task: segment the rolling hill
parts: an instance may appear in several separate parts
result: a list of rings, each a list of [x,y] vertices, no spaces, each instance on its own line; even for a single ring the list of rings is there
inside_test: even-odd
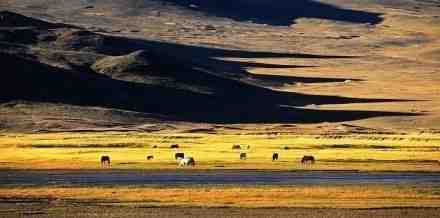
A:
[[[1,128],[6,131],[131,129],[156,131],[168,128],[191,128],[195,126],[228,125],[232,124],[246,126],[296,124],[300,127],[347,123],[374,128],[412,129],[419,128],[435,129],[439,116],[435,106],[438,98],[425,94],[418,84],[424,82],[431,92],[436,80],[436,49],[423,53],[429,63],[409,59],[396,49],[409,50],[415,44],[425,46],[438,40],[435,29],[429,33],[397,32],[386,29],[388,15],[393,22],[404,21],[409,4],[422,4],[426,16],[436,11],[437,3],[421,2],[396,5],[386,5],[368,2],[363,5],[354,5],[353,10],[335,5],[347,5],[341,1],[330,2],[302,1],[293,4],[283,0],[275,6],[264,0],[251,3],[245,0],[232,4],[197,1],[134,1],[90,1],[50,4],[43,0],[38,0],[31,3],[24,1],[1,5],[0,20],[0,59],[2,63],[0,106]],[[389,15],[389,7],[400,8],[402,15]],[[389,75],[379,72],[393,67],[398,71]],[[245,12],[237,14],[235,8],[250,5]],[[435,18],[420,18],[414,27]],[[328,21],[311,28],[316,19]],[[361,6],[380,12],[371,12],[355,8]],[[284,48],[272,40],[277,35]],[[424,110],[408,109],[408,105],[415,106]],[[422,72],[415,76],[412,69],[418,69]],[[311,36],[320,29],[322,36]],[[416,125],[401,126],[413,121]],[[250,37],[247,42],[240,34]],[[379,38],[379,30],[386,33]],[[393,42],[388,39],[400,35]],[[413,93],[408,95],[402,87]],[[408,72],[400,72],[404,67]]]

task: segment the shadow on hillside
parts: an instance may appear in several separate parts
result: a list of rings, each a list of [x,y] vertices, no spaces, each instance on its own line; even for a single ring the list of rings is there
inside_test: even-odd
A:
[[[281,26],[287,26],[293,24],[297,18],[316,18],[357,23],[379,24],[383,20],[378,13],[347,9],[345,9],[329,4],[313,0],[241,0],[227,1],[205,0],[155,0],[161,2],[170,3],[193,10],[202,12],[213,16],[224,17],[239,21],[251,21],[257,23]]]
[[[302,77],[292,76],[276,75],[254,74],[250,76],[260,81],[260,83],[264,84],[268,86],[281,86],[285,84],[293,84],[302,83],[306,84],[311,83],[329,83],[340,82],[353,81],[358,82],[363,80],[355,79],[351,79],[351,80],[343,78],[332,78],[314,77],[316,78],[310,77]]]
[[[0,52],[0,60],[2,60],[2,86],[0,86],[0,102],[15,100],[24,100],[87,106],[96,106],[165,115],[174,120],[214,123],[301,123],[340,122],[382,116],[412,116],[418,114],[377,111],[314,110],[299,108],[308,105],[388,102],[409,100],[352,98],[337,96],[314,95],[276,91],[254,84],[248,80],[260,80],[264,83],[275,83],[279,84],[299,82],[311,83],[318,82],[340,82],[347,78],[312,78],[269,75],[252,75],[247,71],[247,67],[287,68],[310,67],[254,63],[226,60],[222,58],[357,58],[348,56],[337,56],[249,51],[229,50],[207,47],[195,46],[100,35],[81,30],[80,34],[64,34],[69,36],[62,39],[63,33],[55,41],[69,47],[57,47],[59,52],[63,49],[68,51],[68,55],[79,55],[83,60],[96,53],[111,55],[125,55],[140,50],[147,50],[148,71],[154,74],[149,76],[172,79],[171,84],[182,86],[176,87],[159,84],[151,85],[135,79],[144,74],[125,73],[124,79],[97,73],[91,70],[89,64],[77,65],[72,63],[71,70],[47,65],[37,61],[38,57],[22,56]],[[0,43],[0,49],[13,53],[19,50],[13,47],[26,45],[16,44],[12,41]],[[210,92],[197,92],[199,87],[206,87]],[[58,53],[60,59],[67,58]],[[191,87],[192,89],[182,89],[182,87]],[[35,30],[38,36],[40,30]],[[87,52],[81,52],[85,47]],[[46,30],[42,34],[49,34]]]
[[[59,28],[72,28],[76,26],[59,23],[50,23],[45,21],[32,18],[21,15],[13,12],[1,10],[0,8],[0,26],[1,28],[10,27],[16,28],[23,27],[31,27],[44,29]]]
[[[210,47],[196,46],[154,41],[149,41],[138,39],[131,39],[115,37],[106,37],[104,45],[99,52],[109,55],[124,55],[141,49],[146,50],[157,56],[154,62],[158,66],[157,70],[182,71],[180,68],[184,67],[186,71],[185,77],[196,68],[197,74],[203,71],[211,76],[223,77],[239,79],[249,79],[253,81],[253,84],[258,84],[262,86],[271,86],[278,87],[286,84],[303,83],[343,82],[347,80],[356,81],[360,80],[349,78],[342,78],[300,77],[277,75],[258,75],[249,73],[248,68],[286,69],[301,68],[310,68],[318,66],[285,65],[229,60],[225,60],[225,58],[256,58],[264,60],[266,58],[287,58],[310,59],[345,59],[358,58],[355,56],[331,55],[322,55],[298,53],[287,53],[256,51],[230,50]],[[185,80],[181,73],[171,75],[174,77],[180,77]],[[190,76],[190,83],[203,81],[201,80],[195,80]],[[190,74],[195,77],[200,77],[200,75]],[[207,78],[202,76],[205,80]],[[212,83],[206,85],[213,85]]]
[[[99,74],[81,73],[66,70],[10,55],[0,53],[0,58],[5,62],[3,78],[4,84],[0,89],[1,93],[0,101],[4,102],[18,99],[23,100],[58,103],[87,106],[98,106],[165,115],[174,120],[215,123],[293,123],[340,122],[382,116],[408,116],[417,114],[374,111],[341,111],[313,110],[290,107],[281,107],[284,103],[293,106],[286,101],[296,102],[316,102],[323,101],[329,103],[352,102],[377,102],[390,100],[342,98],[327,96],[314,96],[299,94],[271,92],[261,88],[249,86],[238,87],[239,83],[232,91],[214,95],[200,94],[187,91],[117,80]]]

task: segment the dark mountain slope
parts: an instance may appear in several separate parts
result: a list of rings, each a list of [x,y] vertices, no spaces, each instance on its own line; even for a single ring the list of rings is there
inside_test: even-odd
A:
[[[361,23],[378,24],[383,20],[378,13],[367,12],[340,8],[336,6],[313,0],[279,0],[275,1],[269,0],[236,0],[232,3],[227,1],[186,0],[155,0],[155,1],[172,3],[195,11],[199,11],[210,15],[230,18],[239,21],[251,21],[265,24],[287,26],[293,23],[299,18],[316,18],[333,20],[357,23]]]
[[[279,78],[270,76],[257,78],[247,72],[245,68],[250,63],[240,63],[215,59],[219,57],[231,57],[348,58],[341,56],[325,56],[306,54],[286,54],[265,52],[235,51],[204,47],[191,46],[118,37],[98,34],[72,27],[53,28],[45,28],[32,29],[35,42],[24,41],[4,40],[0,42],[0,60],[2,60],[2,86],[0,86],[0,103],[19,101],[53,103],[86,107],[96,107],[139,112],[140,120],[149,114],[161,115],[153,117],[167,117],[166,121],[179,121],[221,123],[310,123],[347,121],[382,116],[415,115],[415,114],[374,111],[346,111],[312,110],[297,107],[306,105],[383,102],[396,101],[391,99],[366,99],[335,96],[324,96],[275,91],[249,82],[255,80],[295,80],[295,78]],[[1,35],[17,26],[0,30]],[[26,22],[40,24],[36,21],[27,21],[33,18],[23,18]]]
[[[340,121],[378,116],[401,115],[398,113],[350,111],[322,111],[287,108],[280,107],[265,100],[259,101],[251,101],[247,98],[240,102],[237,96],[229,98],[212,95],[204,95],[178,90],[116,80],[101,75],[87,75],[48,66],[37,62],[24,59],[5,54],[0,54],[0,58],[8,64],[3,74],[4,84],[0,90],[2,94],[1,101],[5,102],[19,99],[36,102],[47,102],[86,106],[96,106],[167,115],[173,116],[177,120],[224,123],[257,122],[298,122],[303,123],[329,121]]]

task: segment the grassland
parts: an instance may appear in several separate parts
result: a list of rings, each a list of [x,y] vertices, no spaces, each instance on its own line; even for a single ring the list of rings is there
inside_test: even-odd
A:
[[[241,134],[170,133],[108,132],[82,132],[78,133],[4,134],[0,136],[0,167],[16,169],[93,169],[100,168],[99,159],[101,155],[111,155],[113,169],[173,169],[177,167],[174,157],[174,152],[182,152],[195,158],[197,162],[196,169],[250,169],[309,170],[355,170],[378,171],[440,171],[440,136],[433,134],[381,135],[321,135]],[[300,159],[304,155],[314,155],[318,161],[315,165],[307,167],[300,164]],[[247,160],[239,160],[239,152],[245,152],[249,155]],[[274,152],[280,153],[280,161],[272,161],[271,157]],[[233,144],[240,144],[243,149],[237,150],[231,149]],[[179,144],[179,149],[170,149],[170,144]],[[154,160],[146,160],[147,155],[154,155]]]
[[[178,151],[195,157],[197,166],[184,170],[203,169],[209,170],[222,169],[297,170],[350,170],[373,171],[440,171],[440,138],[437,134],[427,133],[393,135],[389,134],[304,135],[286,134],[240,134],[231,132],[227,134],[185,133],[96,132],[67,132],[63,133],[51,133],[19,134],[5,133],[0,136],[0,168],[5,169],[44,169],[105,170],[120,169],[165,170],[178,168],[173,154]],[[269,208],[370,208],[437,208],[440,204],[440,190],[438,185],[394,184],[306,185],[272,186],[246,185],[216,185],[168,186],[56,186],[48,184],[41,186],[0,186],[0,205],[14,202],[38,204],[40,209],[45,207],[58,209],[46,209],[51,213],[78,208],[85,209],[95,205],[96,214],[104,213],[107,207],[136,208],[169,208],[173,211],[179,208],[241,208],[260,208],[265,210]],[[318,162],[312,166],[300,165],[300,158],[304,155],[314,155]],[[112,161],[112,168],[100,169],[100,155],[111,155]],[[16,205],[14,210],[29,212],[33,205],[24,206],[22,210]],[[271,161],[272,152],[280,153],[280,161]],[[239,160],[239,152],[247,152],[249,159]],[[239,144],[246,149],[236,150],[231,149],[233,144]],[[179,149],[170,149],[170,144],[179,144]],[[154,160],[146,160],[146,155],[154,155]]]
[[[22,199],[27,200],[45,199],[50,201],[85,202],[103,205],[159,206],[214,207],[243,207],[247,208],[288,207],[351,208],[411,207],[438,207],[440,203],[440,187],[423,187],[390,185],[386,186],[368,185],[350,185],[348,186],[302,186],[280,187],[199,187],[170,188],[134,187],[120,187],[116,188],[106,187],[64,188],[60,187],[16,188],[0,188],[0,197],[4,200]]]

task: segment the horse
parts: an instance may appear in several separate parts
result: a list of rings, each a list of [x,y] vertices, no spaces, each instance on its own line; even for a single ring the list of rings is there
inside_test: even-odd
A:
[[[245,153],[240,153],[240,160],[246,160],[247,158],[247,154]]]
[[[102,156],[101,157],[101,166],[110,166],[110,157],[106,155]]]
[[[184,157],[186,158],[181,159],[179,163],[179,166],[183,167],[184,166],[195,166],[195,161],[193,157]]]
[[[305,155],[301,160],[301,163],[304,164],[309,164],[307,163],[313,164],[315,163],[315,159],[314,156],[309,155]]]
[[[184,159],[185,156],[184,153],[175,153],[174,157],[175,157],[176,160],[180,159]]]
[[[278,160],[279,156],[279,154],[277,153],[273,153],[272,160],[273,161]]]
[[[147,158],[147,160],[151,160],[155,158],[154,157],[153,155],[148,155]]]
[[[241,149],[241,146],[237,144],[238,145],[233,145],[232,148],[233,150],[240,149]]]

